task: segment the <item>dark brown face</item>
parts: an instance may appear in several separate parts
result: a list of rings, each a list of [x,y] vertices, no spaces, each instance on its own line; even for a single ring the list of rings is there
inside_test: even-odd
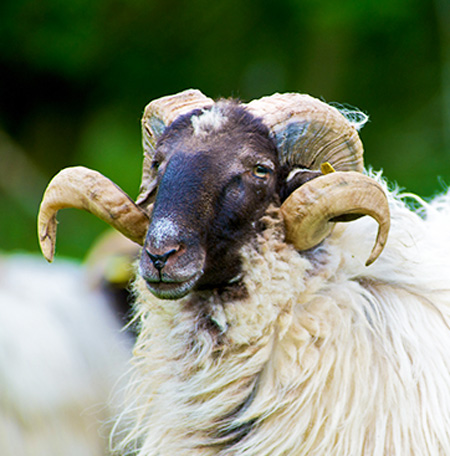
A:
[[[254,224],[263,214],[269,204],[276,196],[278,165],[276,150],[265,127],[242,109],[233,106],[224,112],[201,119],[197,123],[188,117],[172,125],[161,139],[157,148],[154,166],[158,168],[158,188],[150,224],[140,262],[140,271],[149,288],[159,298],[178,299],[193,289],[205,289],[223,286],[232,281],[240,274],[239,248],[255,233]]]

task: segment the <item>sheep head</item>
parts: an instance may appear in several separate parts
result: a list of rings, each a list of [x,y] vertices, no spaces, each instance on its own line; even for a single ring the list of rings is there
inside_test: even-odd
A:
[[[158,140],[153,157],[152,168],[155,174],[155,195],[149,229],[145,241],[140,264],[141,275],[146,279],[149,287],[158,297],[178,297],[195,285],[196,289],[218,287],[227,284],[239,274],[240,262],[238,250],[250,237],[255,223],[261,218],[269,204],[276,199],[279,167],[277,152],[267,127],[236,102],[221,101],[205,111],[198,110],[177,118]],[[141,201],[141,205],[147,207],[148,202]]]
[[[95,214],[144,247],[140,262],[140,271],[152,292],[158,297],[176,299],[195,289],[219,287],[233,281],[240,271],[239,249],[254,233],[258,221],[271,202],[280,205],[286,227],[286,238],[299,250],[307,250],[319,244],[330,232],[336,221],[347,221],[366,214],[372,216],[379,224],[378,237],[367,264],[373,262],[382,251],[389,229],[389,210],[384,192],[376,182],[363,174],[362,146],[356,130],[339,111],[309,96],[296,94],[275,95],[256,100],[246,105],[228,101],[214,102],[199,92],[190,90],[154,101],[147,106],[143,118],[144,165],[140,194],[135,204],[110,181],[92,171],[78,168],[63,171],[50,183],[43,200],[39,218],[39,234],[44,255],[50,260],[53,255],[57,210],[64,207],[79,207]]]

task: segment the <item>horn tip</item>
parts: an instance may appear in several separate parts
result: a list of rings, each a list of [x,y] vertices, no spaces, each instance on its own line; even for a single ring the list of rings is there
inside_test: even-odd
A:
[[[387,200],[385,200],[387,213],[388,213],[388,217],[384,219],[383,223],[380,223],[376,240],[375,244],[369,257],[365,264],[368,268],[382,253],[387,242],[390,228],[390,224],[389,209]]]
[[[47,238],[45,239],[40,239],[40,245],[41,251],[43,255],[47,262],[52,263],[54,258],[55,249],[55,245],[53,240]]]
[[[39,218],[38,234],[39,244],[42,253],[47,262],[51,263],[54,259],[56,238],[56,217],[52,217],[48,222],[44,222]]]
[[[369,258],[367,260],[365,264],[366,267],[368,267],[378,258],[379,254],[378,253],[375,257],[375,255],[371,254]]]
[[[365,264],[366,268],[367,267],[374,263],[378,258],[381,254],[384,248],[385,244],[385,238],[384,241],[377,241],[376,245],[374,246],[370,255]]]

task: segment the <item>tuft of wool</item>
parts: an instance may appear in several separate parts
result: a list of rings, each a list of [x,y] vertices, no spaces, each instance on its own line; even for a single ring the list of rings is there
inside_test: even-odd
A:
[[[216,103],[212,108],[208,109],[203,109],[199,115],[192,116],[191,121],[194,131],[194,135],[202,135],[206,134],[211,131],[220,130],[227,121],[227,115],[223,112],[223,108],[221,103]]]

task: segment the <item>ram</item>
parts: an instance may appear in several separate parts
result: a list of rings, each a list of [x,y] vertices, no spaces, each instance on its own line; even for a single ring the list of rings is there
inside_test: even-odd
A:
[[[118,436],[116,450],[122,454],[159,455],[281,456],[450,455],[450,197],[445,195],[431,204],[422,203],[422,215],[409,209],[400,197],[387,189],[380,175],[364,172],[362,145],[354,124],[337,109],[304,94],[277,94],[244,104],[233,100],[212,100],[194,90],[152,101],[143,115],[144,160],[142,186],[136,203],[101,174],[81,167],[65,169],[52,180],[44,196],[39,217],[39,236],[45,257],[53,259],[58,209],[75,206],[95,214],[143,246],[134,286],[140,333],[134,350],[134,377],[130,384],[128,411],[118,420],[129,432]]]

